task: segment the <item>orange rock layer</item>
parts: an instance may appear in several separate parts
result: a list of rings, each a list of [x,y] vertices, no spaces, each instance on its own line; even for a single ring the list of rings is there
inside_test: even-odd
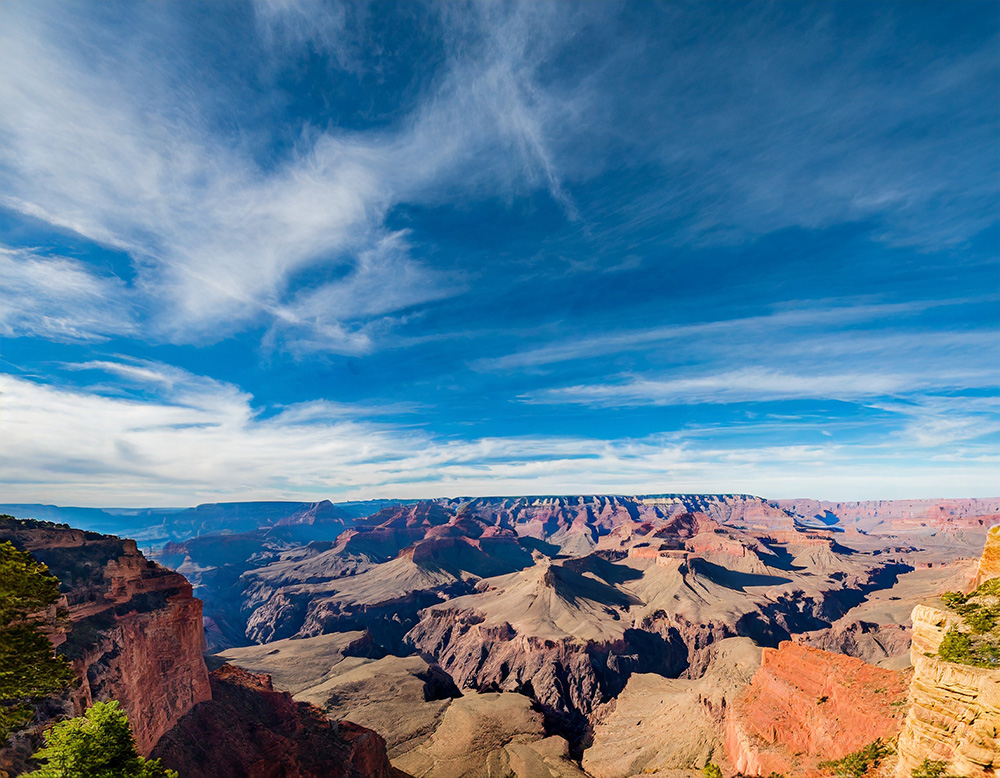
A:
[[[876,739],[894,736],[900,729],[908,680],[906,674],[873,666],[858,659],[791,642],[782,642],[778,649],[765,649],[761,665],[748,688],[734,703],[726,715],[725,740],[727,756],[735,768],[742,773],[767,775],[771,772],[808,776],[820,775],[817,766],[821,761],[839,758],[864,746]]]

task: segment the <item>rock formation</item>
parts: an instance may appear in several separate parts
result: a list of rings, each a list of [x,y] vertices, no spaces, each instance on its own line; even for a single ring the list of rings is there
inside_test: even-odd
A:
[[[946,661],[937,653],[949,630],[968,631],[961,615],[947,608],[941,600],[936,599],[914,607],[911,656],[914,672],[909,694],[910,706],[898,745],[899,759],[897,776],[904,778],[925,759],[947,763],[950,772],[971,778],[993,777],[1000,771],[1000,667],[978,667]],[[973,589],[1000,575],[1000,527],[992,527],[973,582]]]
[[[907,689],[907,677],[902,673],[872,666],[858,659],[786,641],[776,649],[764,649],[761,665],[748,688],[728,710],[725,725],[725,747],[729,762],[741,773],[766,775],[772,771],[788,775],[810,774],[821,761],[840,758],[865,746],[876,739],[894,737],[902,721]]]
[[[512,693],[486,693],[469,695],[455,700],[448,708],[439,727],[430,739],[394,762],[398,767],[415,778],[488,778],[492,776],[514,776],[521,778],[585,778],[585,774],[570,760],[567,741],[559,737],[544,738],[543,717],[526,697]]]
[[[117,699],[125,708],[141,754],[154,752],[187,778],[202,776],[350,776],[354,778],[387,778],[392,774],[383,740],[373,732],[348,722],[331,723],[316,707],[293,702],[290,695],[273,691],[269,678],[223,666],[210,680],[203,654],[202,608],[184,577],[142,557],[134,542],[48,523],[1,518],[0,540],[7,540],[44,563],[60,581],[63,594],[60,610],[67,615],[49,624],[50,637],[58,652],[68,656],[81,683],[62,700],[52,700],[39,711],[49,720],[18,735],[0,753],[0,774],[18,774],[27,768],[27,757],[41,744],[40,731],[57,716],[79,715],[96,700]],[[364,652],[372,641],[360,633],[341,641],[340,650]]]
[[[385,743],[377,733],[347,722],[332,723],[314,706],[293,701],[291,695],[273,690],[269,677],[225,664],[211,674],[212,699],[196,706],[157,745],[152,755],[186,778],[269,778],[274,775],[289,778],[388,778],[394,774],[385,752]]]
[[[976,575],[970,588],[975,589],[987,580],[1000,576],[1000,523],[991,528],[988,533],[983,552],[977,567]]]
[[[79,715],[95,700],[118,699],[126,710],[141,753],[148,754],[159,738],[196,704],[210,698],[208,675],[203,658],[202,608],[184,577],[145,559],[138,551],[135,542],[39,522],[23,522],[0,519],[0,540],[8,540],[46,564],[62,584],[69,621],[53,633],[53,642],[69,659],[82,684],[72,692],[73,715]]]
[[[726,713],[735,698],[749,683],[760,662],[761,650],[747,638],[729,638],[713,644],[707,672],[698,679],[673,679],[653,674],[633,674],[622,694],[598,710],[591,745],[584,752],[582,765],[588,774],[598,778],[626,778],[630,776],[674,770],[699,769],[709,761],[726,765],[723,741],[723,729]]]
[[[247,670],[271,674],[276,688],[292,693],[296,700],[314,704],[335,720],[347,719],[378,732],[385,737],[390,758],[395,759],[424,742],[436,729],[452,698],[460,695],[451,678],[438,667],[417,656],[374,658],[360,655],[370,646],[365,633],[329,633],[309,638],[286,640],[264,645],[230,649],[219,657]]]

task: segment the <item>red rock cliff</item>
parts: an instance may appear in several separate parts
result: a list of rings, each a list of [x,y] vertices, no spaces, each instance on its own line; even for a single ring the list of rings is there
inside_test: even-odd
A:
[[[152,755],[187,778],[362,778],[387,778],[395,774],[389,763],[383,739],[373,731],[348,722],[331,723],[318,708],[306,703],[295,702],[288,693],[274,691],[269,677],[225,664],[211,674],[212,699],[197,706],[158,744]]]
[[[839,758],[860,748],[880,737],[891,737],[900,730],[908,678],[902,673],[873,666],[855,658],[789,642],[782,642],[778,649],[764,649],[762,663],[747,690],[736,700],[727,713],[725,739],[727,756],[736,769],[747,774],[766,774],[773,772],[804,776],[820,775],[816,767],[820,761]]]
[[[60,581],[69,620],[51,633],[53,643],[69,658],[82,684],[72,692],[73,715],[79,715],[95,700],[118,699],[126,709],[140,751],[147,755],[162,735],[198,703],[211,697],[203,650],[202,606],[185,578],[144,558],[133,541],[39,522],[1,520],[0,540],[8,540],[44,563]]]

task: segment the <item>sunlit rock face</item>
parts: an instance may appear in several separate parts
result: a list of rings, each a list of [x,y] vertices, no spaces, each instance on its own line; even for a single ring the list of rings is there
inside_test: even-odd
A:
[[[901,725],[907,689],[907,674],[873,666],[858,659],[790,642],[784,642],[776,649],[765,649],[761,664],[750,685],[729,709],[725,726],[725,745],[728,758],[736,770],[748,774],[767,774],[773,771],[791,775],[809,774],[821,761],[840,758],[865,746],[876,739],[893,737]]]
[[[912,614],[913,632],[911,655],[914,672],[909,694],[910,707],[898,744],[899,758],[897,777],[904,778],[925,759],[947,763],[950,773],[977,778],[996,775],[1000,768],[1000,669],[976,667],[944,661],[937,653],[949,630],[962,627],[963,619],[937,601],[915,607]],[[970,590],[1000,575],[1000,526],[991,528]]]
[[[976,576],[970,588],[974,589],[990,579],[1000,577],[1000,524],[996,524],[988,533],[985,546],[977,568]]]

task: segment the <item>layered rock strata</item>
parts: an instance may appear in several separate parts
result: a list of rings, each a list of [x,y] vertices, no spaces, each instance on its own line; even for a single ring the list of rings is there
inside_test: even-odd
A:
[[[725,749],[729,761],[740,773],[765,775],[774,772],[790,775],[812,775],[821,761],[840,758],[865,746],[878,738],[890,738],[898,732],[902,721],[908,681],[906,674],[870,665],[858,659],[790,642],[783,642],[778,649],[764,649],[761,665],[748,688],[728,710],[725,725]]]
[[[936,654],[949,629],[962,627],[962,618],[940,607],[919,604],[913,611],[913,638],[911,656],[914,672],[909,694],[910,706],[898,744],[899,759],[897,777],[906,778],[925,759],[947,763],[949,773],[969,778],[993,778],[1000,770],[1000,669],[981,668],[944,661]]]
[[[988,580],[1000,576],[1000,523],[989,530],[983,552],[978,564],[976,575],[971,587],[973,590]]]
[[[1,520],[0,540],[7,540],[45,564],[60,581],[68,616],[50,634],[58,652],[68,656],[81,683],[71,694],[73,715],[79,715],[96,700],[118,699],[127,712],[140,752],[147,755],[162,735],[196,704],[210,698],[208,675],[203,656],[202,608],[185,578],[144,558],[133,541],[44,523]]]

